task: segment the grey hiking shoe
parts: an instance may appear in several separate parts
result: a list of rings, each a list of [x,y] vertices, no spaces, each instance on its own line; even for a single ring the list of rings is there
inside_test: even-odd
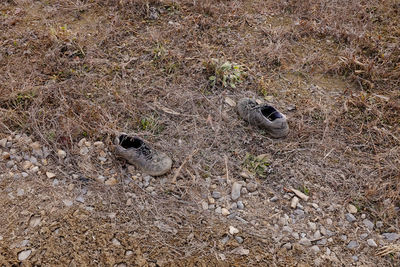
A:
[[[157,151],[153,149],[148,145],[140,138],[135,136],[129,136],[125,134],[121,134],[115,138],[115,144],[116,154],[121,157],[127,160],[131,164],[142,170],[144,172],[152,176],[158,176],[162,175],[166,173],[170,170],[172,165],[172,161],[165,153]]]
[[[245,120],[251,124],[259,127],[265,130],[271,136],[275,138],[281,138],[287,136],[289,132],[289,128],[287,123],[286,116],[281,113],[273,107],[267,104],[258,105],[254,100],[248,98],[244,98],[239,101],[237,107],[239,115]]]

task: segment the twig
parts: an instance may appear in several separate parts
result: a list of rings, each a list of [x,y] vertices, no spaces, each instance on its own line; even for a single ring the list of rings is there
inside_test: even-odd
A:
[[[195,149],[183,162],[177,170],[175,174],[172,179],[172,183],[176,184],[176,180],[180,173],[183,167],[187,162],[188,161],[193,157],[193,155],[197,153],[198,149]]]

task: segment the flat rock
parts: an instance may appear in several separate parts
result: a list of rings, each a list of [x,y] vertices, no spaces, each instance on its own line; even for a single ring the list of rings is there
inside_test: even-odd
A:
[[[363,222],[366,227],[371,230],[373,230],[374,226],[374,223],[367,219],[364,219]]]
[[[310,249],[313,253],[317,253],[320,252],[320,248],[316,245],[312,246]]]
[[[308,246],[308,247],[312,245],[311,241],[307,238],[305,237],[304,237],[299,240],[299,244],[303,245],[304,246]]]
[[[221,214],[225,216],[229,215],[230,213],[228,209],[224,208],[221,209]]]
[[[233,226],[229,226],[229,232],[231,235],[235,235],[235,234],[239,233],[239,230]]]
[[[237,207],[238,209],[243,210],[244,209],[244,205],[242,201],[237,201]]]
[[[352,222],[356,221],[356,220],[355,216],[350,213],[347,213],[345,216],[345,217],[348,222]]]
[[[382,235],[388,240],[390,241],[394,241],[400,238],[400,235],[396,233],[383,233]]]
[[[207,210],[208,208],[208,203],[206,201],[202,201],[202,204],[201,202],[203,210]]]
[[[367,242],[367,244],[371,247],[377,247],[377,246],[376,242],[372,239],[368,239]]]
[[[235,236],[235,240],[240,244],[243,243],[244,239],[243,238],[239,236]]]
[[[46,176],[50,179],[56,177],[56,174],[55,174],[51,172],[46,172]]]
[[[242,184],[235,182],[232,187],[232,189],[231,196],[232,200],[237,200],[240,196],[241,192]]]
[[[346,208],[349,213],[353,214],[357,213],[357,209],[354,205],[350,204],[348,204]]]
[[[212,192],[212,196],[214,199],[218,199],[221,198],[222,195],[221,194],[219,191],[214,191]]]
[[[257,190],[258,186],[257,183],[251,182],[249,182],[246,186],[246,187],[249,192],[253,192]]]
[[[23,261],[27,259],[31,254],[32,250],[28,249],[29,250],[24,250],[18,253],[18,259],[19,261]]]
[[[354,241],[350,241],[347,246],[348,249],[354,249],[358,247],[359,246],[358,242],[353,240]]]
[[[248,255],[250,251],[248,249],[244,249],[241,245],[240,247],[238,247],[232,250],[231,253],[233,254],[240,255],[244,256],[242,255]]]

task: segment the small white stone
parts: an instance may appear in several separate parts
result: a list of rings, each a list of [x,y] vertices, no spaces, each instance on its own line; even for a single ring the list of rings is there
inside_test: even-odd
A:
[[[221,211],[222,215],[226,216],[230,214],[229,210],[225,208],[222,208]]]
[[[239,233],[239,230],[233,226],[229,226],[229,232],[231,235],[235,235],[235,234]]]
[[[1,147],[6,148],[7,140],[7,138],[4,138],[0,140],[0,146],[3,146]]]
[[[202,208],[203,210],[207,210],[208,208],[208,203],[206,201],[202,201],[201,205],[202,203]]]
[[[87,155],[89,151],[90,150],[86,147],[82,147],[80,150],[80,154],[83,155]]]
[[[97,177],[97,180],[102,183],[104,183],[104,182],[106,178],[104,176],[100,175]]]
[[[82,138],[78,143],[78,146],[81,147],[85,144],[86,140],[86,138]]]
[[[115,238],[113,238],[112,241],[113,245],[118,246],[122,245],[121,244],[119,240]]]
[[[367,242],[367,244],[371,247],[377,247],[377,246],[376,242],[372,239],[368,239]]]
[[[297,206],[299,202],[299,198],[295,196],[294,196],[291,201],[290,207],[293,209],[295,209]]]
[[[18,253],[18,259],[19,261],[23,261],[27,259],[30,255],[32,251],[29,249],[27,250],[25,250]]]
[[[131,250],[127,250],[125,253],[126,256],[130,256],[133,255],[133,251]]]
[[[73,205],[73,202],[70,200],[65,199],[64,201],[63,199],[63,204],[64,202],[65,206],[69,207]]]
[[[41,221],[41,218],[38,216],[35,216],[31,217],[31,218],[29,222],[30,227],[35,227],[39,225]]]
[[[55,175],[57,174],[55,174],[51,172],[46,172],[46,176],[50,179],[51,179],[57,176]]]
[[[348,204],[347,209],[348,212],[352,214],[353,214],[357,213],[357,209],[354,205],[350,204]]]
[[[34,166],[30,171],[33,173],[37,173],[39,171],[39,167],[38,166]]]
[[[25,192],[24,193],[24,189],[18,188],[17,191],[17,196],[23,196]]]
[[[93,145],[98,148],[103,148],[104,147],[104,143],[100,141],[96,141],[96,143],[95,141]]]
[[[317,253],[320,252],[320,248],[316,245],[312,246],[310,249],[313,253]]]
[[[66,152],[64,150],[58,149],[57,152],[58,157],[62,159],[64,159],[66,156]]]

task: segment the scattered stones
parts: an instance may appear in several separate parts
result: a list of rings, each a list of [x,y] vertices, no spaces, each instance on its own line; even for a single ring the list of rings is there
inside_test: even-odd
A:
[[[300,239],[299,244],[304,245],[302,246],[306,246],[308,247],[312,245],[311,241],[307,238],[305,237],[304,237]]]
[[[55,175],[57,174],[55,174],[51,172],[46,172],[46,176],[50,179],[51,179],[57,176]]]
[[[244,205],[242,201],[237,201],[237,207],[239,210],[243,210],[244,209]]]
[[[239,230],[233,226],[229,226],[229,232],[231,235],[235,235],[235,234],[239,233]]]
[[[232,189],[231,196],[232,200],[237,200],[240,196],[241,192],[242,184],[235,182],[232,187]]]
[[[353,214],[357,213],[357,209],[354,205],[350,204],[348,204],[347,209],[348,212],[352,214]]]
[[[258,186],[257,183],[251,182],[247,184],[246,187],[249,192],[253,192],[257,190]]]
[[[352,222],[356,221],[356,220],[355,216],[350,213],[347,213],[345,216],[346,220],[351,223]]]
[[[357,241],[352,240],[352,241],[349,242],[347,246],[348,249],[354,249],[358,247],[359,245]]]
[[[368,239],[367,242],[367,244],[371,247],[377,247],[377,246],[376,242],[372,239]]]
[[[373,230],[374,226],[374,223],[367,219],[364,219],[363,222],[366,227],[370,230]]]
[[[400,238],[400,235],[396,233],[383,233],[382,236],[384,236],[387,240],[391,241],[395,241]]]
[[[295,196],[295,197],[292,198],[290,206],[292,209],[296,209],[297,206],[299,202],[299,198]]]
[[[238,247],[232,250],[231,253],[233,254],[240,255],[244,256],[242,255],[248,255],[250,251],[248,249],[244,249],[241,245],[240,247]]]
[[[19,261],[23,261],[27,259],[28,259],[28,258],[31,254],[32,250],[30,249],[26,250],[24,250],[18,253],[18,259]]]

